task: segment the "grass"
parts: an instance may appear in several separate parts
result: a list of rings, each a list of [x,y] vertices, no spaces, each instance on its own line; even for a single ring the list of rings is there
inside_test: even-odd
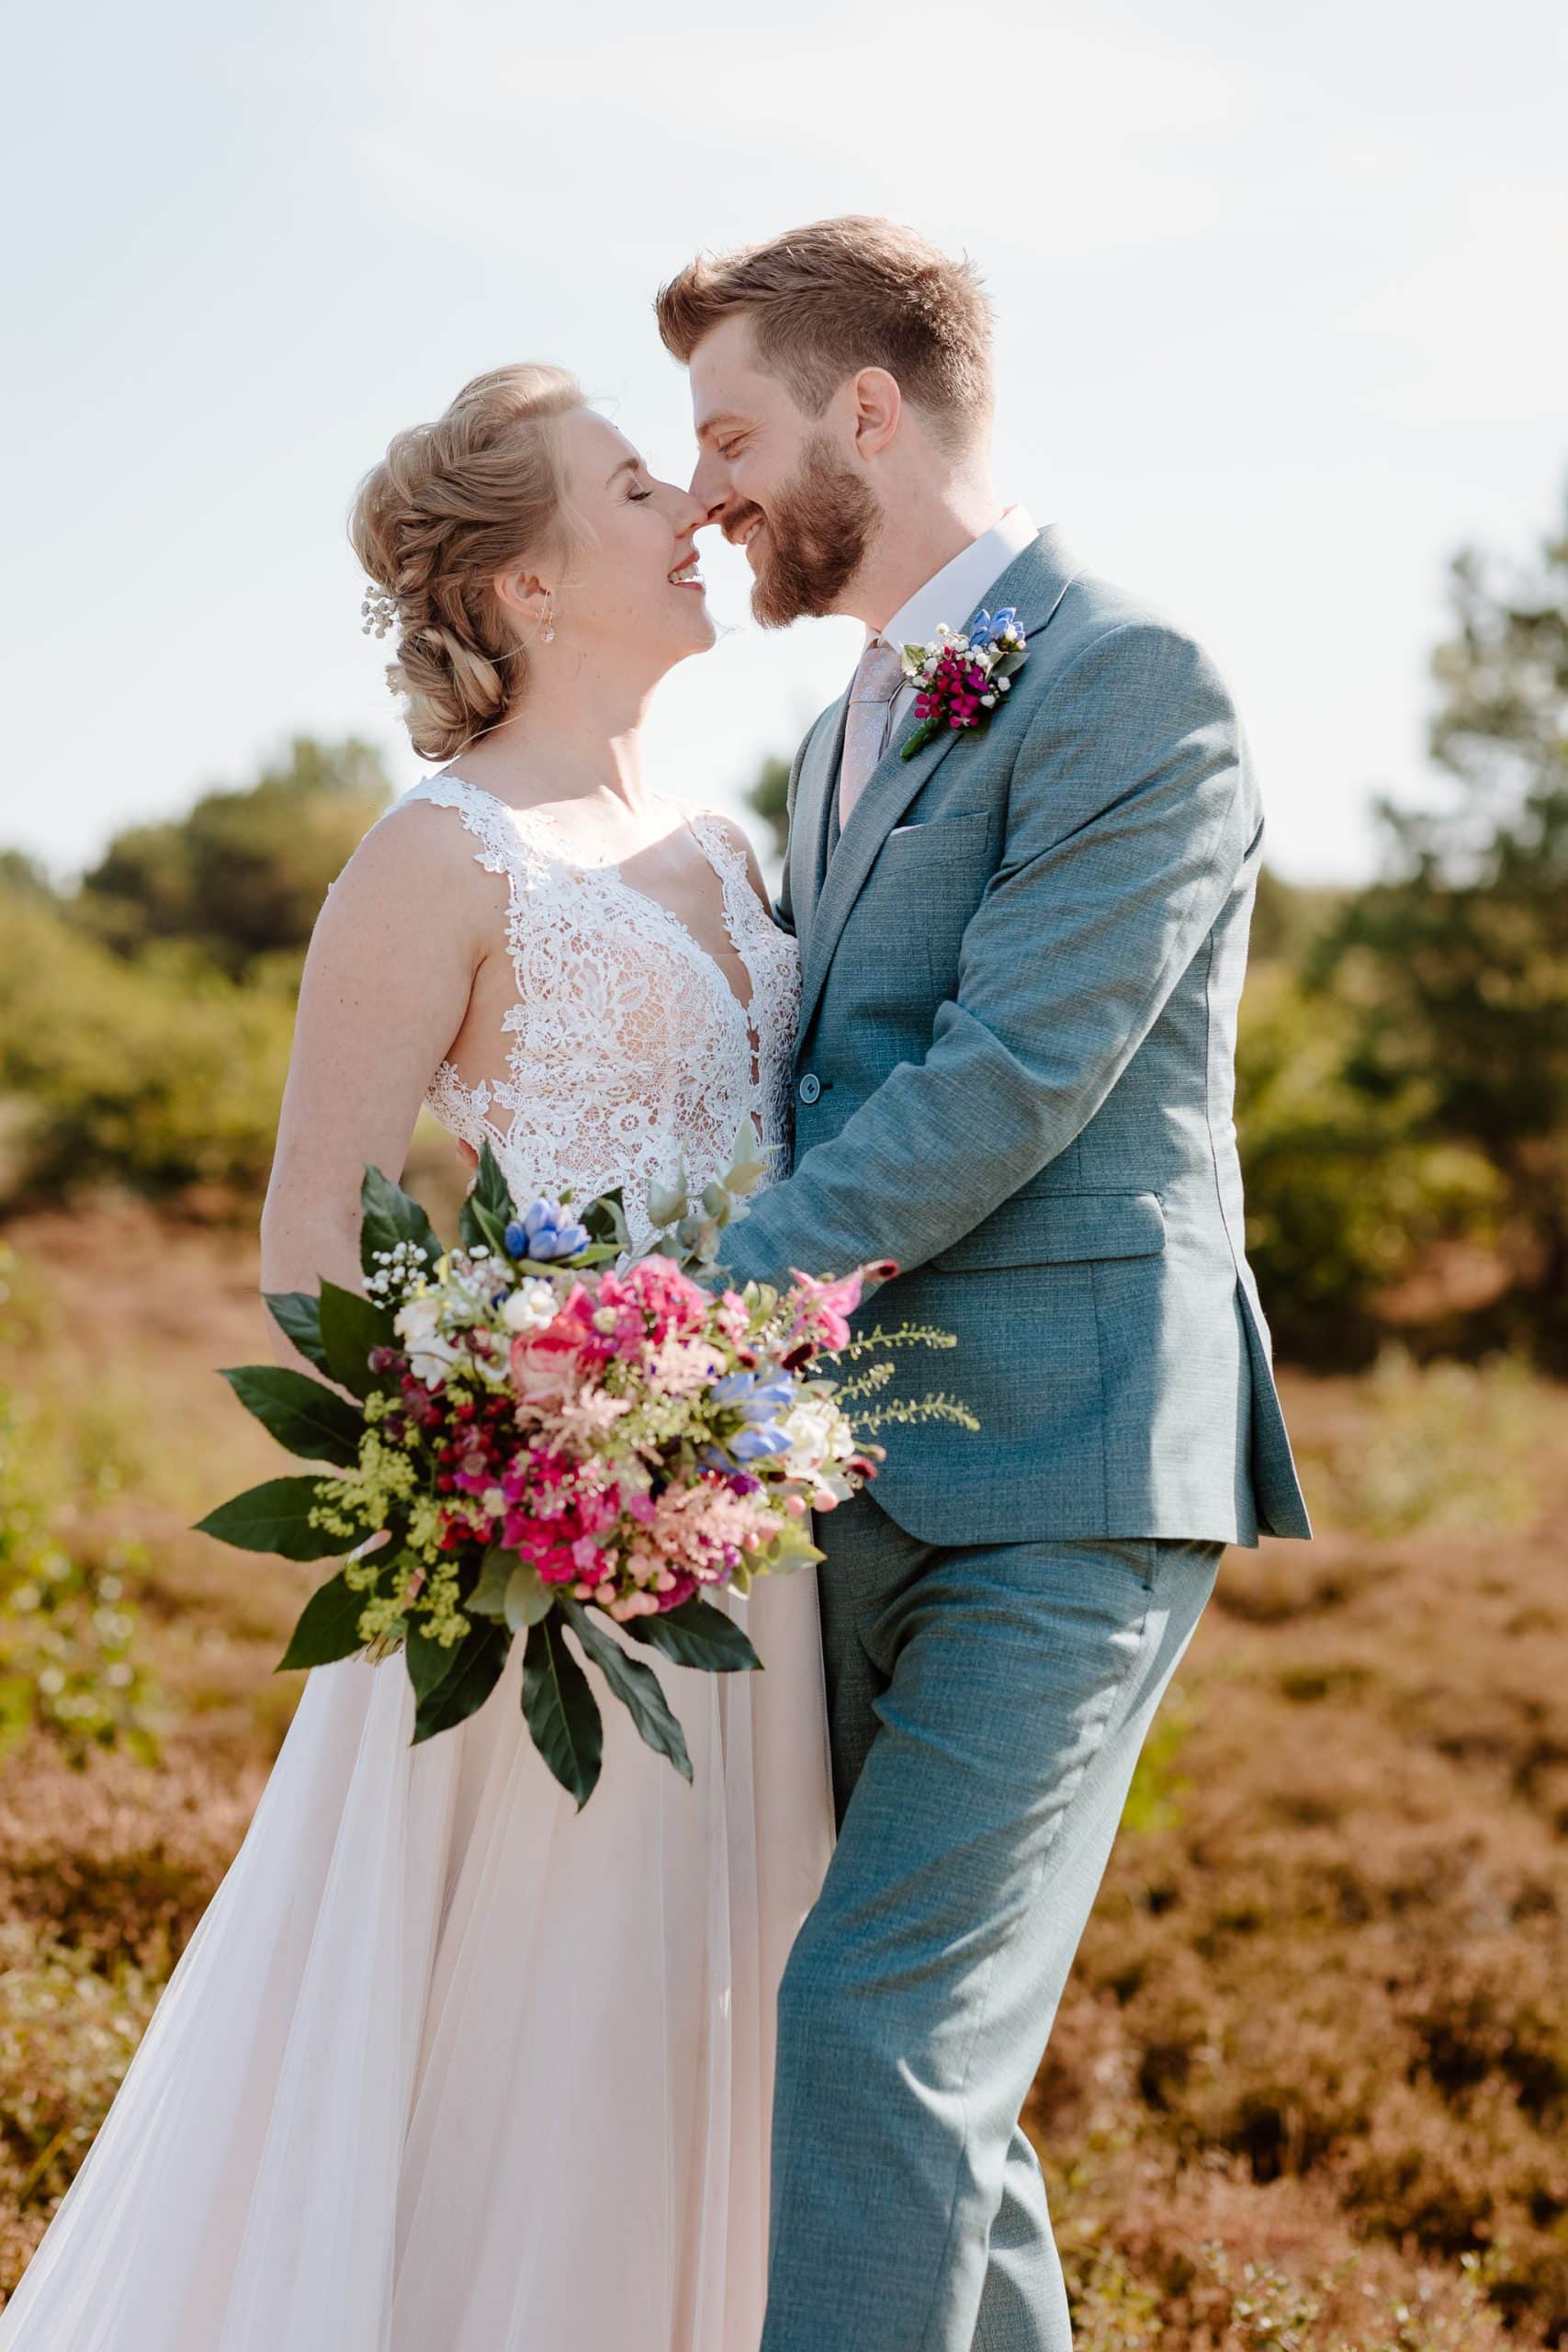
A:
[[[1227,1555],[1218,1589],[1141,1761],[1118,1845],[1026,2117],[1044,2164],[1084,2352],[1461,2352],[1568,2342],[1568,1656],[1562,1394],[1512,1365],[1416,1367],[1393,1354],[1361,1382],[1287,1380],[1287,1400],[1320,1540]],[[301,1686],[271,1669],[313,1571],[225,1553],[187,1530],[212,1499],[277,1468],[270,1441],[236,1408],[213,1367],[265,1357],[252,1242],[106,1200],[91,1214],[15,1220],[9,1298],[0,1309],[0,1384],[24,1419],[3,1501],[27,1541],[73,1564],[86,1684],[131,1661],[142,1753],[30,1714],[16,1734],[0,1788],[0,2290],[12,2286],[99,2122],[171,1967],[242,1838]],[[94,1609],[133,1626],[92,1656]]]

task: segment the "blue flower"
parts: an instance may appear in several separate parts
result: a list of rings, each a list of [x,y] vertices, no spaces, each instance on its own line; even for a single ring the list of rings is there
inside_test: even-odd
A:
[[[1021,636],[1016,628],[1016,607],[1003,607],[994,616],[983,608],[977,615],[968,632],[972,647],[977,650],[995,648],[1001,645],[1010,635],[1021,644]]]
[[[506,1250],[513,1258],[545,1261],[570,1257],[589,1247],[591,1238],[586,1228],[559,1204],[539,1197],[531,1204],[521,1220],[513,1219],[505,1228],[503,1238]]]
[[[795,1401],[795,1383],[787,1374],[774,1373],[763,1381],[753,1371],[736,1371],[715,1384],[711,1392],[713,1403],[738,1410],[745,1420],[757,1425],[770,1422],[777,1411],[786,1409]]]
[[[733,1459],[741,1464],[787,1452],[792,1442],[784,1432],[770,1422],[743,1428],[728,1442],[728,1450]]]

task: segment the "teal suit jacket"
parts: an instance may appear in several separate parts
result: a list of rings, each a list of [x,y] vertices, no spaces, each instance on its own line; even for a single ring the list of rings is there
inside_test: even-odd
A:
[[[890,1427],[875,1498],[908,1532],[936,1544],[1145,1535],[1235,1542],[1311,1533],[1272,1378],[1269,1331],[1245,1251],[1242,1188],[1232,1114],[1235,1031],[1264,828],[1243,729],[1214,665],[1188,635],[1080,565],[1050,528],[1007,568],[986,602],[1017,607],[1029,655],[983,731],[944,734],[904,763],[895,739],[828,854],[845,700],[818,718],[791,769],[791,834],[779,917],[797,932],[804,962],[793,1171],[725,1236],[732,1277],[775,1280],[891,1256],[903,1270],[862,1306],[858,1327],[935,1324],[959,1335],[954,1352],[900,1357],[900,1388],[950,1387],[980,1417],[978,1434],[942,1423]]]

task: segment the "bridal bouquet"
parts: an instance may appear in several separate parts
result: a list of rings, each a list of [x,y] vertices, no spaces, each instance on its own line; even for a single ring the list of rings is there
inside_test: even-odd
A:
[[[266,1294],[267,1307],[301,1353],[354,1400],[304,1373],[269,1365],[226,1370],[237,1396],[290,1452],[345,1474],[276,1478],[222,1505],[197,1524],[220,1541],[302,1561],[344,1555],[304,1609],[278,1670],[401,1652],[415,1693],[414,1741],[456,1725],[482,1703],[499,1679],[513,1637],[525,1638],[521,1702],[536,1747],[581,1807],[600,1775],[603,1720],[574,1645],[631,1714],[643,1739],[691,1779],[688,1750],[656,1675],[626,1640],[687,1666],[728,1672],[761,1663],[739,1624],[703,1596],[821,1558],[807,1533],[808,1512],[831,1509],[875,1472],[874,1430],[890,1419],[974,1419],[950,1396],[876,1403],[893,1366],[874,1362],[843,1381],[825,1376],[821,1361],[900,1345],[952,1346],[951,1334],[910,1327],[852,1340],[846,1317],[859,1303],[863,1283],[897,1271],[886,1261],[828,1281],[797,1274],[790,1288],[705,1289],[685,1268],[712,1272],[718,1236],[763,1173],[754,1131],[746,1125],[730,1168],[692,1210],[683,1187],[649,1187],[654,1247],[632,1255],[618,1192],[584,1204],[539,1198],[519,1212],[487,1144],[460,1217],[460,1243],[444,1249],[418,1203],[370,1167],[362,1188],[364,1295],[322,1280],[319,1293]]]

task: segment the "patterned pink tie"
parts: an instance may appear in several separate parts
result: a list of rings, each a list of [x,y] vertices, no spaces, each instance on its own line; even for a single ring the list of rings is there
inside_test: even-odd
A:
[[[841,832],[869,777],[882,758],[887,739],[892,705],[905,681],[899,650],[876,638],[866,644],[851,686],[839,781],[839,820]]]

